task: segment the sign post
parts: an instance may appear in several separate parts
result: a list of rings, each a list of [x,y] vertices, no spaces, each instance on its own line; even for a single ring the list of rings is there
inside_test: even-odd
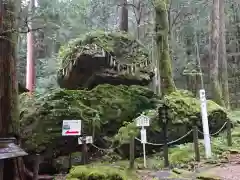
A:
[[[198,92],[200,93],[201,109],[202,122],[203,128],[204,138],[205,152],[206,158],[211,158],[211,145],[209,131],[208,117],[207,112],[207,103],[205,94],[205,90],[203,89],[202,89]]]
[[[145,126],[149,126],[150,124],[150,118],[144,115],[139,116],[136,120],[137,126],[140,127],[141,127],[141,143],[143,144],[143,148],[144,164],[144,168],[146,168],[147,167],[146,162],[146,151],[145,144],[147,143],[147,139]]]
[[[80,136],[81,134],[81,120],[63,120],[62,127],[62,136]],[[72,165],[71,164],[71,152],[69,155],[69,169],[70,169]]]

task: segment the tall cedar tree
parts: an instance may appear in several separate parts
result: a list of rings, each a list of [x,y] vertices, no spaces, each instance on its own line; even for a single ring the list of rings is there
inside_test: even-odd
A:
[[[225,23],[225,2],[224,0],[220,0],[219,3],[220,22],[220,28],[219,32],[220,34],[219,51],[219,62],[221,69],[220,67],[222,74],[221,72],[222,89],[223,95],[223,99],[225,103],[226,108],[230,109],[229,94],[228,76],[227,62],[226,47],[226,37],[225,30],[226,32]]]
[[[219,58],[218,54],[219,52],[219,0],[213,0],[212,8],[211,25],[210,44],[210,60],[209,64],[210,70],[210,79],[212,87],[212,97],[214,101],[220,105],[224,105],[224,100],[223,102],[221,87],[219,81],[219,74],[218,70],[219,66],[218,65],[219,61],[218,57]]]
[[[176,90],[176,87],[173,78],[172,70],[172,66],[171,62],[168,35],[169,37],[169,23],[168,14],[169,0],[154,0],[154,5],[156,16],[155,22],[156,24],[155,30],[156,34],[156,41],[158,56],[159,62],[159,66],[161,85],[161,91],[163,95],[166,94],[170,93]]]

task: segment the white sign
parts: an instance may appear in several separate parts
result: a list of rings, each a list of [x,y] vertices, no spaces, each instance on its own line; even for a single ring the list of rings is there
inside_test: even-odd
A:
[[[92,136],[87,136],[85,137],[86,139],[86,144],[92,144],[93,143],[93,139]],[[83,142],[83,137],[79,137],[78,140],[78,144],[83,144],[83,143],[82,140]]]
[[[200,95],[200,99],[201,101],[205,101],[206,99],[205,91],[206,90],[202,89],[199,91]]]
[[[205,91],[206,90],[202,89],[198,92],[200,93],[201,105],[201,110],[202,122],[203,128],[204,140],[205,152],[206,158],[211,158],[211,144],[209,132],[208,116],[207,111],[207,102],[205,96]]]
[[[148,116],[142,115],[137,118],[136,119],[137,126],[143,127],[144,126],[149,126],[150,124],[150,118]]]
[[[141,142],[142,144],[146,144],[147,142],[146,129],[142,128],[144,129],[141,129]]]
[[[62,136],[77,136],[81,135],[81,120],[63,120],[62,129]]]

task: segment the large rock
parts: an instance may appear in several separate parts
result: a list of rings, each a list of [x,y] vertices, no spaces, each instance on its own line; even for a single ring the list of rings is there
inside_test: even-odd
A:
[[[154,108],[156,103],[155,104],[156,97],[153,92],[143,87],[135,86],[124,86],[100,85],[90,91],[80,90],[65,90],[61,89],[50,92],[42,97],[30,97],[25,94],[21,95],[21,126],[22,136],[25,148],[29,151],[34,151],[45,152],[50,149],[56,153],[64,149],[64,152],[71,151],[75,152],[78,147],[76,138],[69,137],[64,139],[61,135],[62,120],[67,119],[82,119],[84,124],[84,133],[91,135],[94,128],[96,140],[103,140],[105,136],[112,137],[116,134],[117,130],[122,126],[125,121],[130,121],[144,110]]]
[[[70,42],[60,49],[59,58],[61,66],[58,72],[58,82],[60,87],[70,89],[88,88],[90,89],[100,84],[104,84],[105,83],[115,85],[123,84],[124,85],[147,85],[150,83],[153,76],[153,72],[148,55],[148,50],[137,40],[132,37],[128,34],[123,32],[113,32],[93,31],[78,38]]]
[[[62,119],[82,119],[84,124],[84,133],[91,135],[94,131],[95,135],[95,143],[102,147],[108,146],[110,141],[116,139],[124,143],[128,142],[128,137],[136,132],[138,128],[134,127],[133,120],[143,112],[152,118],[151,126],[148,130],[148,141],[162,143],[162,131],[161,127],[162,123],[157,117],[156,108],[164,103],[171,109],[171,119],[169,123],[169,140],[173,140],[182,136],[192,128],[192,121],[194,116],[198,118],[199,127],[201,126],[200,109],[200,102],[187,91],[177,91],[165,97],[161,100],[153,92],[146,88],[139,86],[124,86],[100,85],[90,91],[82,90],[56,90],[51,92],[43,97],[36,97],[32,98],[25,95],[21,95],[21,128],[23,141],[23,145],[28,151],[48,153],[50,156],[67,154],[70,152],[75,152],[80,150],[77,144],[77,139],[71,137],[65,138],[61,136]],[[227,117],[224,109],[212,101],[208,101],[208,107],[210,131],[213,132],[221,127],[224,123]],[[191,135],[182,141],[186,142],[192,139]]]

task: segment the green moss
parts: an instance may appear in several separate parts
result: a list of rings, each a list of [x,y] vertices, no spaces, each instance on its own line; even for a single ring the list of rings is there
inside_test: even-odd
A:
[[[197,177],[197,179],[206,180],[220,180],[223,179],[218,176],[214,174],[216,174],[217,173],[213,174],[210,172],[202,172],[204,173],[200,173]]]
[[[171,117],[169,124],[169,137],[174,140],[182,136],[192,128],[192,116],[200,117],[200,108],[199,100],[195,99],[188,91],[177,91],[170,94],[162,100],[149,89],[139,86],[124,86],[100,85],[90,91],[82,90],[65,90],[61,89],[52,91],[42,96],[29,97],[24,94],[21,95],[21,132],[25,148],[29,150],[42,152],[50,148],[58,150],[57,145],[58,140],[61,136],[62,120],[67,119],[79,119],[83,120],[86,133],[95,135],[96,141],[103,138],[109,142],[105,145],[111,145],[113,141],[118,141],[123,144],[128,143],[130,138],[139,134],[139,128],[135,127],[134,119],[139,116],[142,112],[151,118],[151,125],[148,131],[149,135],[148,142],[163,143],[159,133],[162,131],[161,126],[161,120],[158,119],[156,106],[160,106],[164,103],[170,107]],[[225,110],[213,102],[209,101],[208,105],[210,130],[214,131],[220,127],[224,122],[226,115]],[[191,136],[183,140],[187,142]],[[199,118],[199,124],[202,120]]]
[[[174,120],[172,123],[182,123],[189,122],[189,119],[194,115],[199,117],[201,110],[201,105],[199,100],[195,98],[194,98],[193,94],[188,91],[182,90],[177,90],[177,91],[170,94],[164,97],[166,105],[171,109],[171,114]],[[208,100],[207,103],[207,108],[209,116],[219,115],[221,114],[218,114],[220,111],[222,116],[227,116],[226,111],[225,109],[217,104],[210,100]]]
[[[168,7],[169,3],[168,0],[154,0],[153,2],[155,6],[155,10],[156,18],[155,20],[156,24],[155,32],[156,30],[156,38],[157,50],[159,54],[158,61],[159,59],[159,65],[161,81],[162,92],[163,94],[167,94],[175,91],[176,87],[174,81],[173,82],[172,66],[171,62],[169,45],[168,38],[169,32],[168,11]]]
[[[103,134],[109,137],[113,137],[121,126],[124,125],[124,121],[130,122],[144,110],[155,107],[155,96],[153,92],[148,89],[138,86],[122,86],[100,85],[90,91],[80,90],[55,90],[46,94],[45,96],[37,97],[29,97],[24,94],[21,95],[21,125],[22,137],[25,141],[25,145],[28,150],[34,150],[43,151],[47,148],[56,147],[55,141],[61,136],[61,132],[62,120],[67,119],[82,119],[85,127],[85,132],[91,134],[95,128],[95,135]]]
[[[116,168],[109,166],[75,166],[77,167],[73,167],[67,177],[67,180],[71,180],[72,178],[76,178],[80,180],[120,180],[129,180],[129,179],[126,172],[124,170]]]
[[[94,54],[100,52],[101,54],[101,47],[107,52],[116,57],[118,61],[127,64],[145,62],[148,57],[148,52],[140,42],[139,42],[130,35],[124,32],[113,32],[95,31],[91,32],[71,41],[66,45],[60,48],[59,57],[60,62],[63,69],[67,65],[69,61],[74,60],[81,54]],[[96,44],[99,47],[97,51],[92,44]]]

